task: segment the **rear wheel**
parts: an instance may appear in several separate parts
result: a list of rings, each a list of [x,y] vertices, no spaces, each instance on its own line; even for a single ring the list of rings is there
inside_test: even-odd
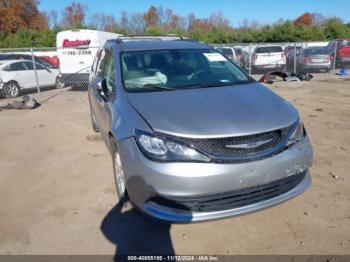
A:
[[[20,88],[17,82],[13,81],[9,81],[11,82],[6,83],[4,87],[5,94],[6,98],[11,98],[18,97],[20,92]]]
[[[59,89],[64,87],[64,84],[61,82],[59,77],[57,77],[55,83],[56,90],[57,89]]]

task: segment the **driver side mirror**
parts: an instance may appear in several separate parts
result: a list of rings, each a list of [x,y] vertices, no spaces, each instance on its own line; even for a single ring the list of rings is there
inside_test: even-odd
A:
[[[107,83],[105,78],[100,78],[97,80],[97,84],[96,87],[97,91],[102,97],[107,98],[108,96],[108,92],[109,92],[107,87]]]

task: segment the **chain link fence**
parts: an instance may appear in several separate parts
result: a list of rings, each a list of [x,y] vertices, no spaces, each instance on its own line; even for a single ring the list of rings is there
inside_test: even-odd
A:
[[[0,49],[0,106],[4,106],[16,98],[30,94],[40,103],[53,96],[62,89],[67,89],[71,91],[86,91],[88,86],[89,72],[99,47],[89,47],[84,49],[74,48],[37,48],[15,49]],[[213,46],[251,74],[261,74],[267,71],[276,70],[286,71],[295,73],[300,72],[328,73],[332,70],[350,68],[350,43],[343,40],[335,40],[330,42],[273,43],[235,44],[215,45]]]
[[[312,42],[266,43],[234,44],[227,44],[215,45],[213,46],[223,53],[249,72],[249,74],[259,74],[267,71],[276,70],[287,71],[293,73],[301,72],[308,73],[328,73],[332,70],[350,68],[350,41],[346,40],[336,40],[328,42]]]
[[[72,48],[32,48],[10,49],[0,49],[0,106],[4,106],[21,96],[30,95],[40,103],[59,93],[62,89],[72,91],[87,91],[90,69],[99,47],[90,47],[86,49]]]

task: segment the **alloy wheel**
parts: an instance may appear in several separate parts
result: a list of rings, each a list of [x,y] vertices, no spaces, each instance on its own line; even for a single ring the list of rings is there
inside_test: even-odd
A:
[[[19,88],[17,84],[12,82],[8,84],[6,89],[6,93],[8,97],[17,97],[19,93]]]

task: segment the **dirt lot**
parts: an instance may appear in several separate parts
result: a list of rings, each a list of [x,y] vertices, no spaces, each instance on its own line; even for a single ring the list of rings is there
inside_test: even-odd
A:
[[[126,208],[122,211],[115,207],[116,202],[111,160],[104,145],[99,136],[94,134],[90,126],[88,100],[85,92],[60,91],[56,96],[48,100],[40,108],[30,111],[0,111],[0,254],[109,254],[130,252],[135,253],[169,252],[173,251],[177,254],[350,254],[350,122],[350,81],[330,79],[316,79],[312,82],[276,83],[270,87],[279,94],[294,103],[300,111],[313,145],[315,158],[312,170],[313,183],[311,188],[299,197],[275,207],[251,214],[223,220],[203,223],[180,225],[159,224],[146,218],[130,208]]]

